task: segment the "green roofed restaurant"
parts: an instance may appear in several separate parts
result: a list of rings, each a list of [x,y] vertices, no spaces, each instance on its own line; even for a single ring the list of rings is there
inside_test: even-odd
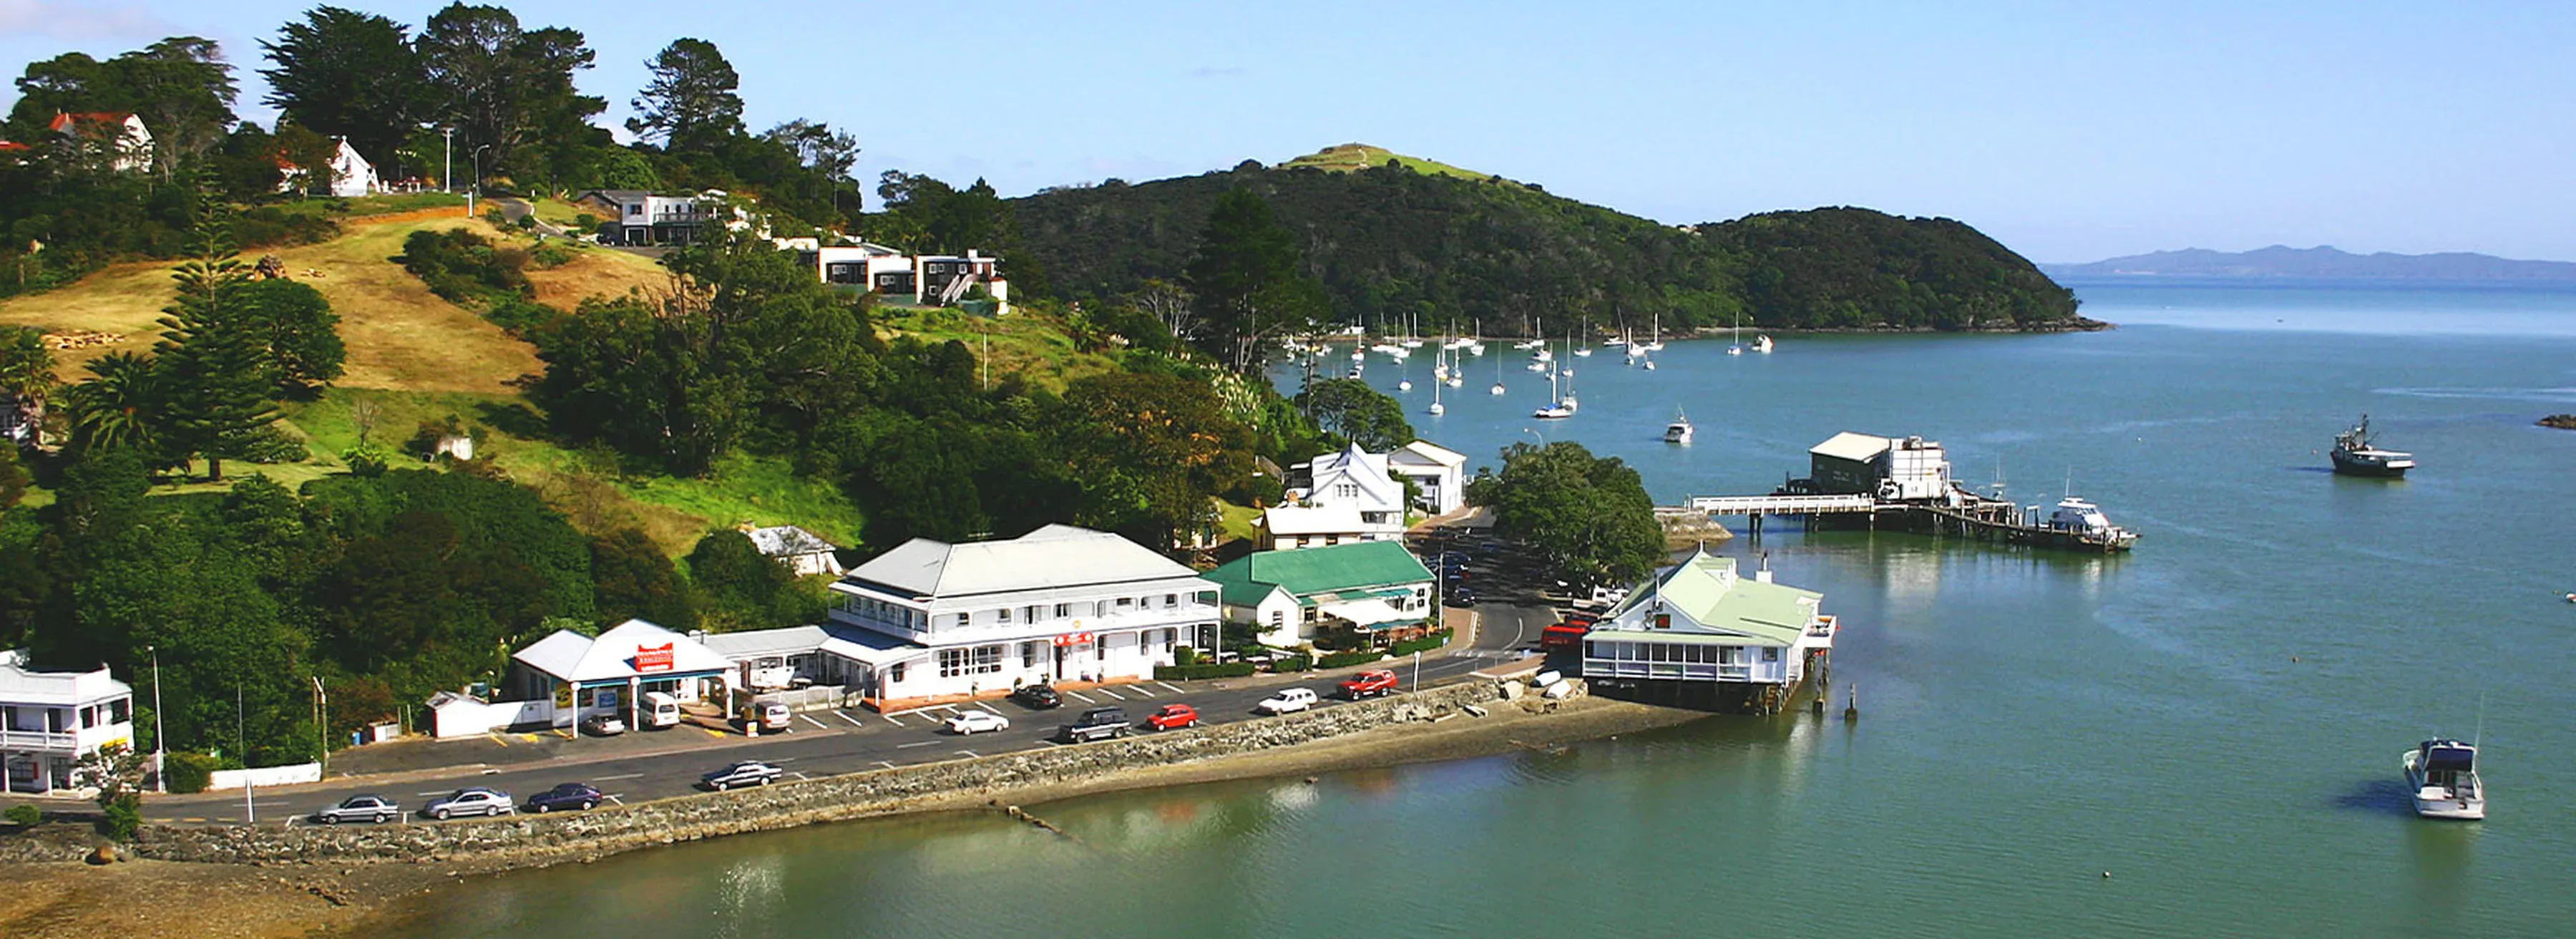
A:
[[[1228,622],[1251,626],[1262,645],[1288,649],[1321,640],[1326,644],[1384,644],[1423,636],[1435,614],[1432,573],[1399,542],[1381,541],[1289,550],[1261,551],[1237,559],[1201,575],[1220,586],[1223,612]]]
[[[1836,618],[1818,613],[1821,594],[1772,582],[1767,566],[1750,580],[1738,577],[1735,559],[1711,556],[1701,551],[1636,588],[1583,637],[1582,675],[1597,693],[1646,702],[1723,710],[1777,711],[1811,673],[1822,677],[1837,627]]]

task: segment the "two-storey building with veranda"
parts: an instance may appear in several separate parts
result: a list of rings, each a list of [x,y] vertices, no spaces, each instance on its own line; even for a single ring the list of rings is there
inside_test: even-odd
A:
[[[1051,524],[1018,538],[957,545],[919,537],[848,571],[834,585],[831,612],[848,683],[869,703],[884,710],[1001,694],[1028,682],[1078,685],[1150,679],[1155,666],[1172,664],[1181,646],[1213,652],[1219,643],[1219,587],[1180,563],[1115,534]]]
[[[0,773],[0,792],[39,793],[80,785],[74,774],[79,760],[110,744],[133,745],[132,689],[103,666],[92,670],[43,670],[30,667],[25,650],[0,651],[0,764],[5,764],[5,773]]]
[[[1583,637],[1582,675],[1594,690],[1607,696],[1710,709],[1770,711],[1782,707],[1811,670],[1823,667],[1838,627],[1835,618],[1818,612],[1822,594],[1774,583],[1766,567],[1749,580],[1738,576],[1735,560],[1700,552],[1635,588]]]

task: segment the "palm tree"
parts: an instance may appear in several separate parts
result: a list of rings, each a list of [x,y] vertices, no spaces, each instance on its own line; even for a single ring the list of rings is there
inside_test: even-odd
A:
[[[67,395],[72,405],[75,449],[149,448],[154,442],[154,406],[160,382],[153,359],[133,352],[110,352],[87,365],[94,378],[71,387]]]

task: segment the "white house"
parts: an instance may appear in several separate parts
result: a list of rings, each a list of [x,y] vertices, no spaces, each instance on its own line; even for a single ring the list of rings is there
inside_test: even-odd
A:
[[[1259,643],[1285,649],[1313,641],[1330,630],[1343,629],[1385,638],[1406,638],[1419,634],[1436,611],[1433,595],[1433,574],[1399,543],[1379,541],[1290,550],[1256,552],[1210,570],[1206,577],[1220,586],[1226,620],[1253,628]]]
[[[1400,540],[1406,528],[1406,504],[1404,485],[1390,473],[1387,455],[1371,454],[1354,444],[1342,452],[1320,456],[1309,463],[1292,467],[1290,475],[1303,483],[1286,491],[1290,504],[1264,512],[1264,527],[1271,532],[1273,549],[1372,541]],[[1338,530],[1325,530],[1328,526],[1346,525]]]
[[[747,529],[744,533],[762,554],[787,566],[799,577],[823,574],[838,576],[845,571],[837,555],[839,547],[800,527],[790,525]]]
[[[382,191],[382,185],[374,167],[343,138],[338,138],[337,148],[329,162],[331,174],[329,195],[353,199]],[[279,167],[281,175],[278,191],[282,193],[296,192],[310,185],[306,169],[281,161]]]
[[[1173,664],[1177,647],[1216,648],[1220,615],[1217,586],[1161,554],[1117,535],[1065,525],[1050,525],[1014,539],[955,544],[917,538],[846,572],[835,585],[830,617],[848,630],[832,630],[848,647],[849,686],[875,707],[889,709],[1003,693],[1024,683],[1101,683],[1149,679],[1155,666]]]
[[[5,764],[5,773],[0,773],[0,792],[45,792],[77,785],[73,772],[79,760],[110,744],[133,745],[131,687],[113,678],[106,666],[86,671],[37,670],[29,666],[25,650],[0,651],[0,764]]]
[[[696,194],[663,195],[641,190],[602,190],[583,191],[572,202],[603,219],[597,231],[602,242],[632,246],[689,244],[704,237],[709,226],[720,224],[730,227],[745,220],[739,207],[727,212],[723,192],[712,190]]]
[[[1752,706],[1766,710],[1779,705],[1803,678],[1811,661],[1829,654],[1836,629],[1835,618],[1818,613],[1822,594],[1773,583],[1766,568],[1749,581],[1738,576],[1734,559],[1712,556],[1702,551],[1635,588],[1584,636],[1582,666],[1586,681],[1605,694],[1665,703],[1707,707]]]
[[[154,139],[138,115],[119,112],[84,112],[80,113],[58,113],[49,125],[51,129],[88,147],[96,147],[105,154],[111,168],[119,172],[142,172],[152,167],[155,143]]]
[[[1415,440],[1387,455],[1387,469],[1397,478],[1415,483],[1418,490],[1415,505],[1435,515],[1445,515],[1464,507],[1465,456],[1427,441]]]
[[[592,638],[562,629],[515,653],[511,673],[503,686],[522,700],[553,700],[556,705],[552,718],[556,726],[567,726],[596,712],[617,713],[630,726],[638,726],[635,708],[642,693],[658,691],[685,702],[722,695],[734,662],[688,637],[641,619],[631,619]]]
[[[914,259],[898,250],[887,246],[862,242],[856,245],[819,246],[810,252],[810,260],[820,281],[838,286],[860,289],[882,295],[913,295],[917,292]]]

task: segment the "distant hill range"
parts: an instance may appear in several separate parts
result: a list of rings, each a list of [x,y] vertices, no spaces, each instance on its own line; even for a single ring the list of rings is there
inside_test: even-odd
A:
[[[2276,245],[2252,251],[2231,253],[2199,248],[2113,258],[2087,264],[2042,264],[2041,269],[2053,277],[2115,277],[2136,276],[2256,278],[2500,281],[2576,281],[2576,263],[2509,259],[2474,253],[2456,252],[2415,255],[2382,252],[2360,256],[2325,245],[2305,250]]]
[[[1229,170],[1140,183],[1112,180],[1010,200],[1019,237],[1012,256],[1038,265],[1060,295],[1107,299],[1134,291],[1150,278],[1180,279],[1214,205],[1228,190],[1246,189],[1267,199],[1343,321],[1442,332],[1563,337],[1578,331],[1627,329],[1640,334],[1733,326],[1865,330],[2056,330],[2100,327],[2076,314],[2077,299],[2024,258],[1962,222],[1897,216],[1854,207],[1761,213],[1727,221],[1675,226],[1552,195],[1539,186],[1362,144],[1345,144],[1269,167],[1249,159]]]

